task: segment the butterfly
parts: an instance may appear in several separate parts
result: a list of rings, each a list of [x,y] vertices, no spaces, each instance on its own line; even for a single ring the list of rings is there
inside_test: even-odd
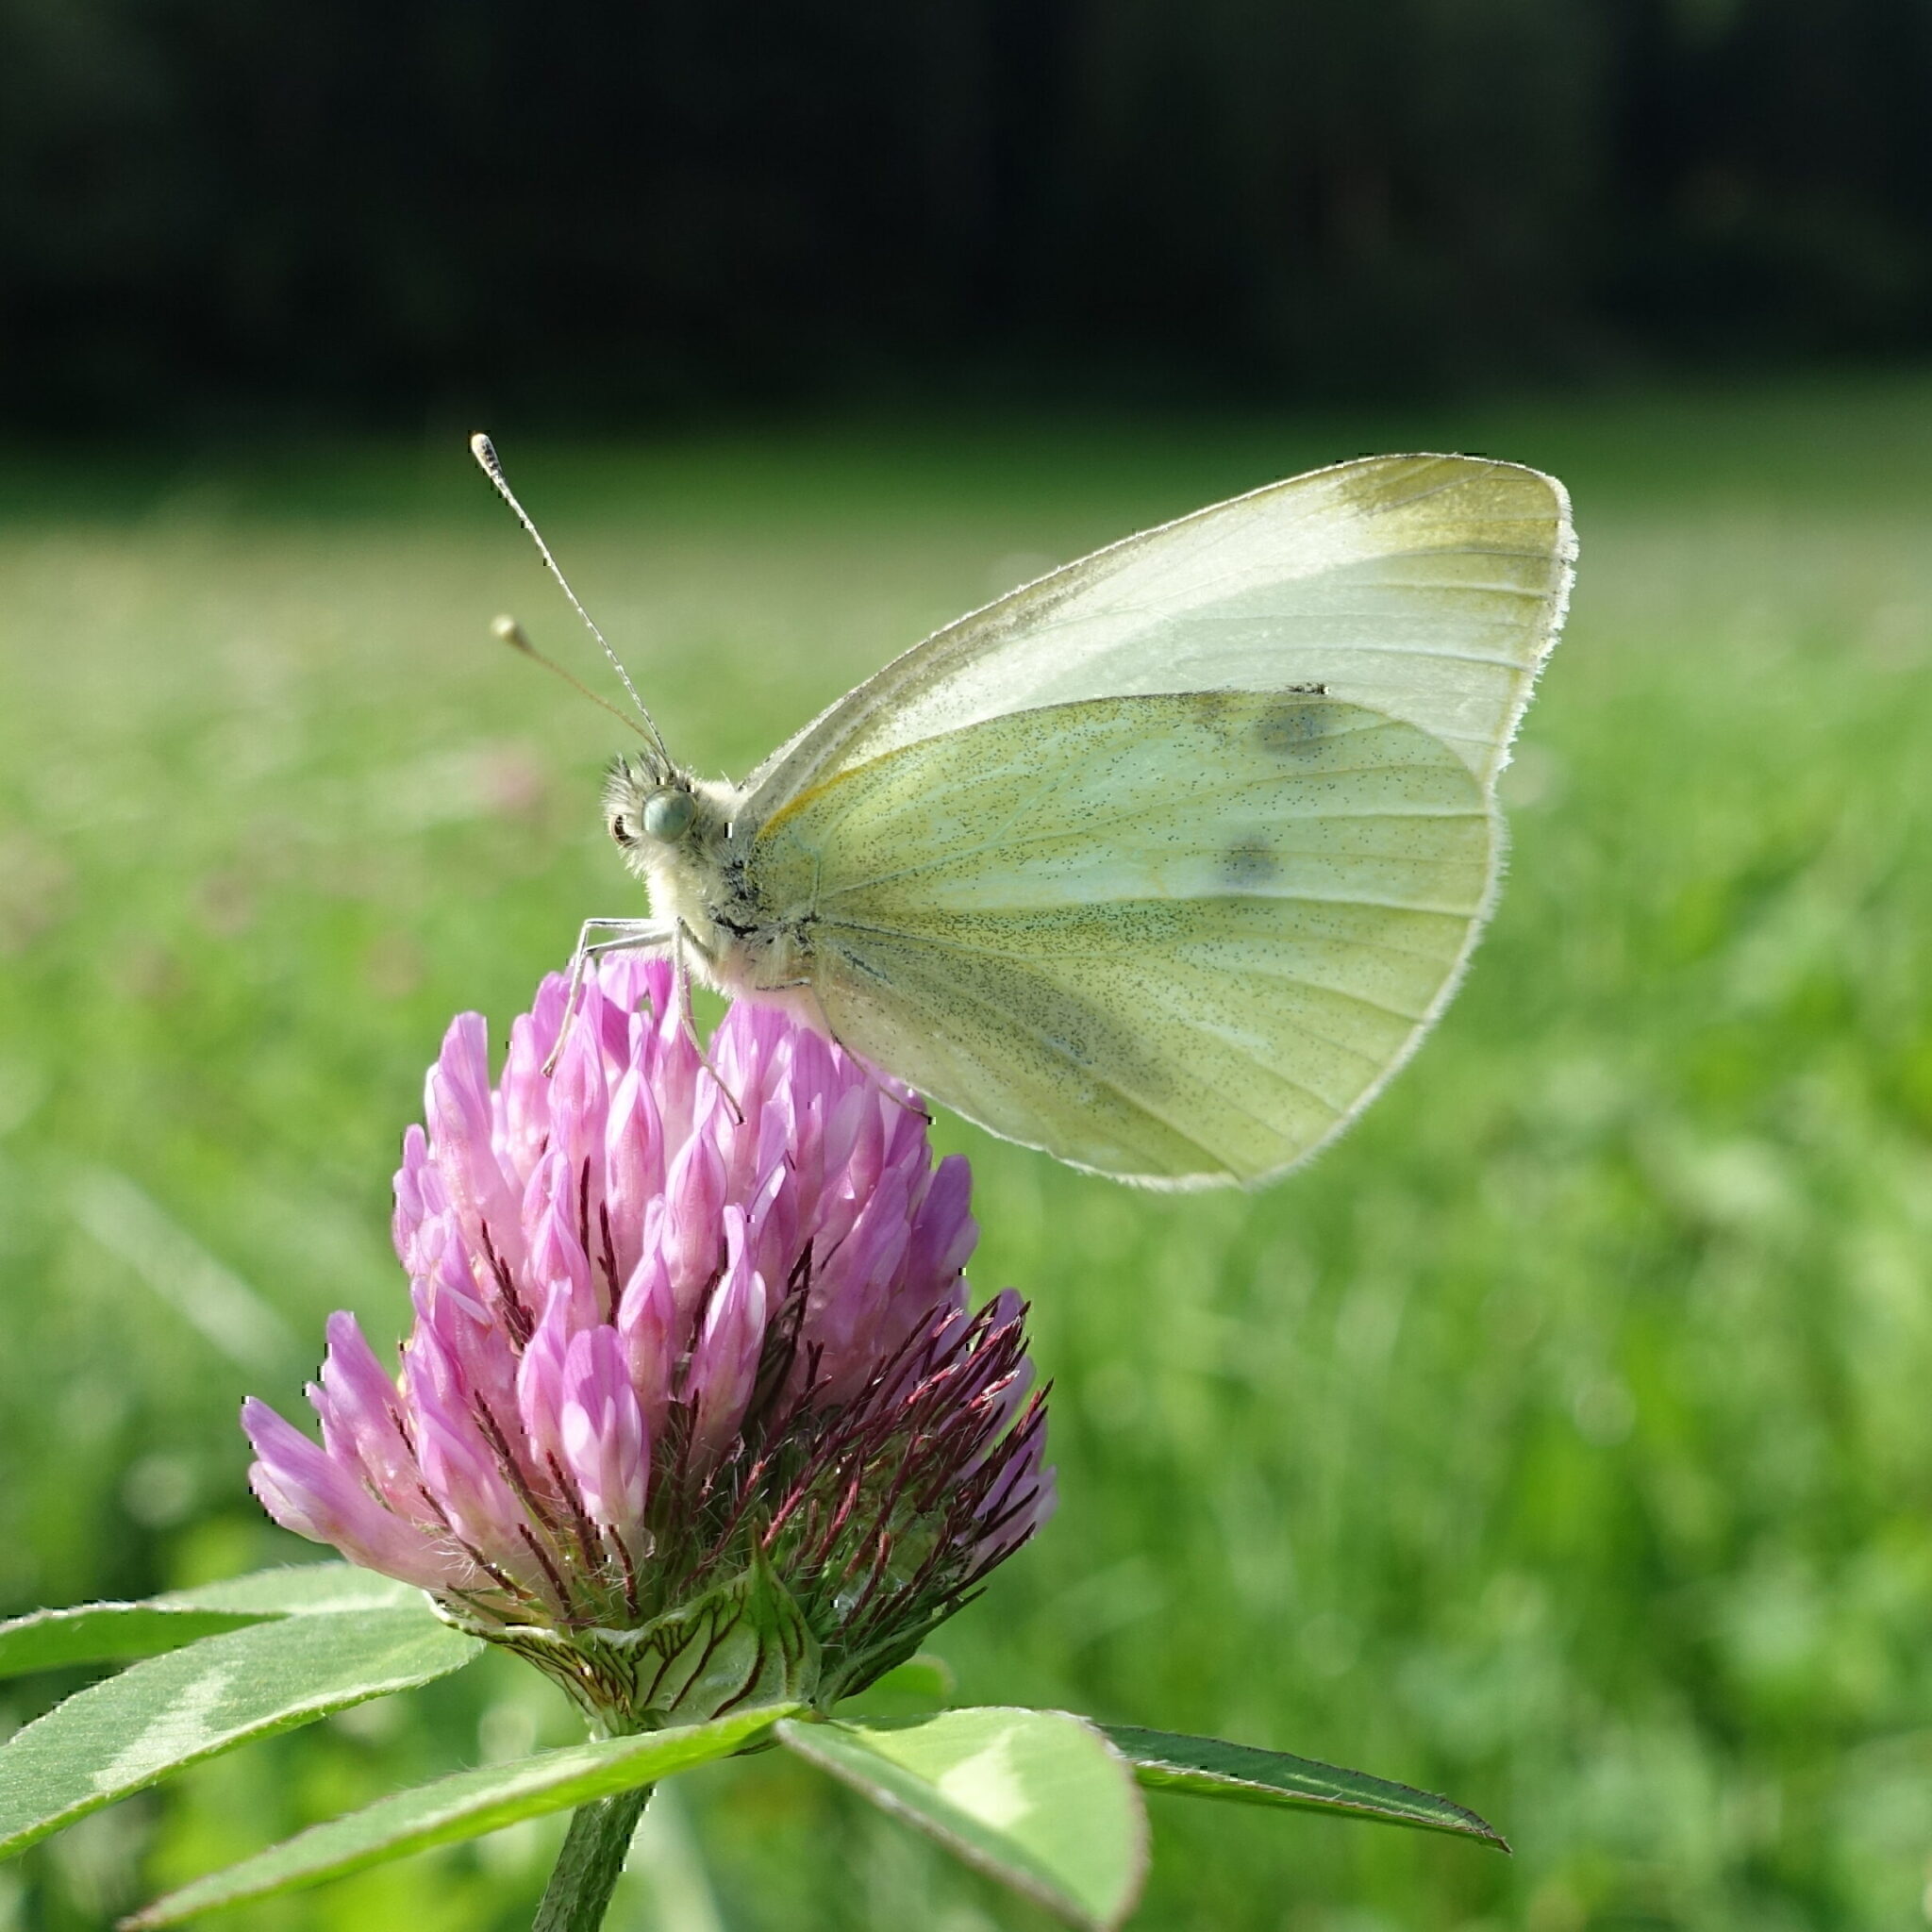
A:
[[[582,945],[670,946],[698,977],[729,996],[786,1004],[844,1047],[996,1134],[1123,1181],[1167,1189],[1272,1182],[1330,1141],[1374,1099],[1443,1011],[1494,904],[1505,841],[1495,781],[1566,608],[1576,552],[1566,493],[1555,479],[1515,464],[1461,456],[1403,455],[1340,463],[1195,512],[1066,565],[940,630],[829,707],[738,786],[699,779],[671,758],[646,712],[642,747],[619,758],[606,786],[606,827],[650,896],[651,919],[591,921]],[[477,455],[521,517],[485,440]]]

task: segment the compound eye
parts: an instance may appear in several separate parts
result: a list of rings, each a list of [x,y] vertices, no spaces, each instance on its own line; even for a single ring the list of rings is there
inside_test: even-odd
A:
[[[695,811],[694,801],[690,793],[679,790],[665,790],[654,793],[645,803],[642,815],[643,830],[653,838],[667,842],[680,839],[691,824]]]

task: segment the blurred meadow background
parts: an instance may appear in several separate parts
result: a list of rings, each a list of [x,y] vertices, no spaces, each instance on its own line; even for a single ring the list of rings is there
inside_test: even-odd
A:
[[[499,1036],[588,914],[637,909],[596,810],[612,722],[486,639],[502,608],[597,683],[600,667],[462,449],[481,425],[683,756],[738,774],[824,702],[943,620],[1096,543],[1311,465],[1381,448],[1472,449],[1552,469],[1573,487],[1583,547],[1576,602],[1507,779],[1514,854],[1501,911],[1442,1026],[1357,1129],[1312,1168],[1261,1196],[1151,1198],[941,1123],[978,1173],[976,1287],[1032,1295],[1064,1497],[1058,1519],[938,1641],[969,1701],[1037,1702],[1304,1752],[1446,1791],[1494,1820],[1517,1852],[1157,1796],[1154,1876],[1136,1924],[1191,1932],[1880,1932],[1932,1915],[1932,9],[1870,0],[1824,15],[1790,5],[1310,8],[1279,32],[1236,9],[1017,10],[799,8],[762,34],[640,12],[391,9],[380,59],[350,30],[202,1],[58,10],[0,7],[0,1611],[161,1589],[319,1553],[271,1529],[242,1488],[242,1394],[295,1402],[334,1307],[398,1336],[406,1287],[388,1246],[389,1173],[448,1016],[477,1008]],[[569,1738],[570,1716],[535,1674],[499,1661],[223,1760],[0,1867],[0,1927],[66,1932],[406,1780]],[[612,1932],[1029,1931],[1045,1922],[796,1766],[764,1757],[694,1774],[649,1813]],[[528,1923],[560,1820],[218,1920],[274,1932],[465,1932]],[[26,1680],[0,1707],[16,1724],[78,1681]]]

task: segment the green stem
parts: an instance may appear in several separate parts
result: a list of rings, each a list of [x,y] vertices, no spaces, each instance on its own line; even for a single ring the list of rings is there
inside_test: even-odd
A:
[[[533,1924],[533,1932],[598,1932],[637,1825],[650,1795],[651,1787],[645,1786],[578,1807],[573,1814],[569,1831]]]

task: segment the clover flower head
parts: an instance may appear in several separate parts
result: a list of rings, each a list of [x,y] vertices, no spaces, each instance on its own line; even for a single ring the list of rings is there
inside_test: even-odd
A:
[[[971,1311],[962,1271],[976,1240],[964,1158],[933,1160],[917,1100],[780,1010],[739,1004],[700,1056],[663,962],[622,959],[590,975],[565,1027],[565,982],[552,974],[512,1029],[503,1076],[491,1084],[483,1018],[458,1016],[425,1083],[425,1126],[409,1128],[395,1183],[394,1244],[410,1279],[414,1324],[392,1373],[344,1312],[330,1319],[326,1362],[308,1395],[322,1424],[320,1445],[258,1400],[244,1406],[255,1491],[276,1522],[429,1592],[453,1621],[532,1656],[609,1729],[699,1718],[767,1689],[830,1702],[903,1658],[1051,1513],[1043,1393],[1031,1393],[1021,1302],[1009,1290]]]

